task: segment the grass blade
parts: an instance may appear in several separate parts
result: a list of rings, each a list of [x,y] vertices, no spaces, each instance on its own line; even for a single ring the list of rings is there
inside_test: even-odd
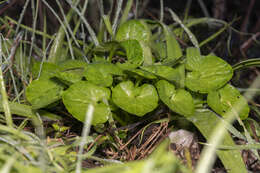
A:
[[[182,27],[189,37],[190,41],[194,44],[193,45],[199,49],[199,44],[196,38],[192,32],[187,28],[189,27],[186,27],[180,19],[171,9],[167,8],[167,9],[170,13],[174,21],[175,21]]]
[[[0,80],[1,94],[2,98],[1,97],[0,99],[2,99],[2,100],[2,104],[6,119],[6,122],[8,126],[12,127],[13,125],[12,117],[10,109],[8,102],[8,97],[6,91],[4,80],[4,79],[2,71],[2,67],[0,70]],[[2,46],[2,40],[0,36],[0,60],[2,65],[2,53],[3,55]]]

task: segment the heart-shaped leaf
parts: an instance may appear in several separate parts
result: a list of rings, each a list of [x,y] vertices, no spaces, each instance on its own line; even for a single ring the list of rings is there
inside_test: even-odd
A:
[[[197,68],[192,71],[187,73],[185,84],[190,90],[201,93],[208,93],[213,90],[220,88],[226,84],[232,77],[233,73],[232,67],[226,62],[220,58],[212,55],[208,55],[202,59],[198,69]]]
[[[89,64],[86,70],[85,76],[87,80],[94,84],[107,87],[112,85],[113,81],[113,75],[123,75],[123,73],[121,69],[117,66],[113,64],[109,63],[92,63],[94,64]]]
[[[225,113],[229,111],[233,108],[242,120],[247,118],[249,113],[249,107],[247,101],[240,93],[236,88],[231,85],[228,84],[221,88],[216,91],[213,91],[208,94],[207,98],[207,102],[210,107],[217,113],[223,116],[225,116]],[[239,104],[239,106],[238,106],[235,104]]]
[[[158,104],[158,96],[156,90],[153,85],[145,84],[139,87],[135,87],[132,81],[125,81],[127,82],[122,82],[115,87],[112,91],[112,99],[115,104],[122,109],[130,113],[138,116],[142,116],[149,112],[153,111],[156,108]]]
[[[142,69],[153,74],[168,80],[174,82],[177,86],[182,88],[184,87],[185,79],[185,70],[184,65],[180,65],[175,68],[169,67],[170,66],[156,65],[153,65],[149,66],[145,66],[139,67]]]
[[[94,111],[93,115],[92,124],[95,125],[106,122],[111,114],[110,108],[107,102],[108,99],[109,101],[110,95],[110,90],[106,88],[98,86],[95,85],[89,82],[84,81],[80,81],[70,86],[62,95],[63,102],[67,110],[77,119],[83,122],[84,122],[87,110],[89,104],[93,104],[94,106]]]
[[[31,103],[33,109],[39,109],[45,107],[50,104],[55,102],[61,99],[61,93],[64,87],[58,83],[50,79],[42,79],[40,80],[35,80],[30,83],[26,89],[26,96],[27,100]]]
[[[193,115],[195,108],[193,99],[190,93],[187,91],[183,89],[177,89],[176,91],[174,85],[170,84],[168,81],[164,80],[161,80],[156,83],[156,87],[158,91],[160,99],[173,111],[180,114],[185,116],[189,116]]]
[[[151,32],[148,27],[143,21],[139,20],[128,20],[128,21],[122,24],[118,30],[116,34],[116,40],[120,42],[122,41],[129,40],[136,40],[141,41],[147,43],[149,43],[150,42]]]

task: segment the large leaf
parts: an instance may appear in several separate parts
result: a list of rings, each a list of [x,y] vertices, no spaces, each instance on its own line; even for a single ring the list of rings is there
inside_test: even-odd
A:
[[[108,104],[107,105],[107,100],[109,100],[110,96],[110,90],[106,88],[98,86],[95,85],[89,82],[84,81],[80,81],[70,86],[70,88],[65,91],[62,95],[63,102],[67,110],[77,119],[83,122],[84,122],[87,110],[89,104],[93,104],[94,106],[94,112],[92,122],[93,126],[94,125],[101,123],[105,123],[108,119],[111,114],[110,108]]]
[[[112,85],[113,81],[113,75],[123,75],[123,73],[121,69],[117,66],[113,64],[109,63],[92,63],[94,64],[89,64],[87,69],[86,70],[85,76],[87,80],[94,84],[107,87]]]
[[[122,82],[115,87],[112,91],[112,97],[113,101],[117,106],[126,111],[132,114],[134,114],[138,116],[142,116],[149,112],[153,111],[157,106],[158,104],[158,96],[156,90],[153,85],[145,84],[139,87],[134,86],[133,82],[129,81],[125,81],[127,82]]]
[[[190,47],[186,49],[186,63],[185,65],[186,69],[191,71],[195,70],[200,69],[200,65],[202,61],[202,59],[205,57],[201,56],[200,51],[198,48],[194,47]]]
[[[63,89],[63,86],[52,80],[48,79],[43,79],[39,80],[35,80],[30,83],[26,89],[26,95],[27,99],[31,104],[33,109],[37,109],[45,107],[50,104],[60,99],[61,99],[61,93]]]
[[[232,77],[233,73],[232,67],[226,62],[220,58],[212,55],[208,55],[202,59],[198,69],[197,68],[192,71],[193,72],[188,72],[186,76],[186,85],[190,90],[201,93],[208,93],[213,90],[220,88],[226,84]]]
[[[118,30],[116,34],[116,40],[122,42],[120,41],[130,40],[134,40],[143,41],[141,42],[149,43],[150,42],[151,32],[148,27],[143,21],[139,20],[129,20],[121,25]]]
[[[216,125],[217,124],[222,121],[216,114],[207,109],[203,109],[205,110],[196,110],[193,116],[188,117],[188,118],[200,131],[204,137],[208,140],[210,137]],[[217,154],[220,159],[225,167],[226,171],[227,169],[229,173],[246,173],[247,171],[239,150],[217,150]],[[222,141],[221,145],[233,146],[235,147],[236,146],[230,135],[226,132]]]
[[[225,116],[225,113],[234,109],[242,120],[247,118],[249,113],[249,107],[247,101],[240,93],[236,88],[231,85],[227,84],[222,88],[216,91],[213,91],[208,94],[207,98],[207,102],[210,107],[217,113],[223,116]],[[239,106],[233,106],[237,104],[241,105]],[[236,109],[239,108],[239,110]]]
[[[194,111],[194,102],[192,97],[190,93],[187,91],[183,89],[177,89],[176,91],[174,85],[170,84],[168,81],[164,80],[161,80],[156,83],[156,87],[158,91],[160,99],[173,111],[180,114],[185,116],[189,116],[193,115]]]
[[[169,67],[170,66],[156,65],[153,65],[149,66],[144,66],[140,68],[142,69],[153,74],[168,80],[173,82],[179,87],[184,87],[185,79],[185,70],[183,65],[180,65],[175,68]]]

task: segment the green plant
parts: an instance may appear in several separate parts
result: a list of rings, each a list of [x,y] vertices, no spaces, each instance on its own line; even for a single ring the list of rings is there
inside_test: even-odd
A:
[[[116,115],[119,109],[125,110],[131,116],[143,116],[155,110],[159,104],[165,104],[174,112],[185,117],[193,122],[208,139],[210,132],[202,130],[209,127],[204,124],[197,124],[193,119],[199,118],[198,108],[203,103],[207,103],[208,106],[220,115],[225,116],[225,113],[233,109],[233,104],[240,100],[243,102],[242,106],[243,110],[236,110],[241,119],[246,119],[249,112],[249,108],[245,98],[241,95],[237,89],[228,84],[233,75],[233,69],[229,64],[220,58],[211,54],[204,56],[200,54],[199,48],[192,47],[186,48],[186,54],[184,55],[174,35],[168,26],[162,23],[140,20],[129,20],[121,25],[118,29],[115,38],[96,47],[92,53],[92,58],[91,63],[87,64],[80,60],[58,62],[54,63],[45,62],[34,64],[33,72],[35,80],[27,87],[26,92],[27,99],[31,104],[33,109],[38,109],[50,107],[56,102],[62,101],[66,108],[74,117],[83,122],[85,121],[85,117],[89,104],[93,104],[94,108],[92,125],[97,125],[104,122],[113,117],[112,111]],[[156,37],[152,38],[151,29],[163,28],[163,32]],[[228,145],[234,145],[232,140],[226,133],[226,141],[230,141]],[[219,152],[221,159],[227,160],[225,154]],[[156,49],[157,45],[163,45],[166,49]],[[205,117],[206,120],[202,122],[210,124],[211,120]],[[235,162],[242,162],[241,156]],[[234,159],[229,159],[230,162],[234,162]],[[210,113],[204,116],[214,115]],[[244,169],[243,166],[238,169]]]
[[[213,54],[201,55],[200,47],[212,40],[231,25],[215,19],[205,18],[181,21],[176,14],[169,10],[172,17],[181,27],[173,25],[167,25],[163,23],[163,12],[160,21],[144,20],[127,20],[127,15],[133,2],[132,0],[127,2],[122,18],[118,18],[123,2],[119,1],[115,19],[112,25],[109,20],[110,16],[101,11],[102,21],[100,21],[100,29],[97,36],[82,14],[86,11],[87,0],[81,12],[77,7],[79,1],[69,1],[71,8],[66,17],[62,12],[64,22],[55,14],[61,24],[56,38],[35,29],[36,20],[35,18],[33,29],[20,24],[9,17],[4,18],[15,23],[20,27],[33,33],[33,37],[37,34],[43,36],[43,54],[34,47],[30,47],[30,55],[33,50],[44,59],[40,62],[27,61],[16,62],[24,66],[16,69],[22,73],[26,72],[23,78],[31,72],[33,80],[26,88],[25,92],[27,103],[23,104],[8,101],[6,96],[0,106],[0,110],[5,112],[8,125],[8,131],[1,126],[6,135],[14,131],[10,113],[28,117],[22,124],[26,124],[29,118],[37,122],[36,132],[44,129],[38,115],[57,120],[62,118],[50,112],[58,105],[63,105],[72,116],[85,124],[80,145],[76,144],[59,147],[48,146],[46,151],[39,146],[39,150],[31,151],[37,160],[40,156],[39,152],[48,155],[44,161],[48,161],[48,165],[43,163],[49,170],[53,168],[58,171],[68,170],[73,171],[76,167],[74,163],[76,158],[75,152],[71,152],[75,146],[80,146],[76,171],[81,169],[82,158],[99,159],[92,156],[95,149],[83,155],[84,145],[88,143],[87,137],[89,137],[90,123],[98,130],[105,123],[115,126],[114,119],[123,125],[128,124],[128,119],[123,116],[131,117],[135,121],[146,115],[149,116],[166,105],[171,111],[171,118],[183,116],[197,127],[207,140],[215,137],[210,135],[214,132],[212,127],[228,120],[230,111],[239,121],[248,120],[249,108],[246,100],[235,87],[229,84],[235,70],[245,67],[259,65],[259,60],[255,59],[239,63],[232,68],[228,63]],[[165,158],[160,160],[160,152],[155,158],[153,154],[149,160],[114,166],[93,170],[93,172],[121,169],[133,168],[133,171],[148,170],[174,171],[181,167],[183,172],[188,172],[177,162],[175,158],[170,156],[159,148]],[[229,134],[225,131],[221,147],[232,148],[237,150],[218,150],[217,153],[226,168],[232,172],[246,172],[241,156]],[[225,25],[219,32],[199,43],[197,39],[189,29],[192,24],[214,22]],[[90,34],[91,41],[78,40],[75,35],[82,21]],[[188,39],[194,46],[181,48],[175,36],[178,31]],[[233,126],[229,125],[228,130],[235,135],[249,141],[250,144],[254,144],[245,129],[245,136],[234,130]],[[15,158],[23,159],[18,153],[18,156],[8,157],[5,167],[15,163],[15,170],[19,169],[19,162],[14,162]],[[55,136],[59,137],[69,127],[52,124],[56,132]],[[47,58],[46,43],[46,38],[54,40]],[[19,131],[19,135],[24,137],[31,142],[25,131]],[[72,31],[69,25],[71,21],[75,22],[75,27]],[[2,84],[2,96],[6,95],[5,88]],[[37,146],[41,145],[41,139],[37,139]],[[27,163],[34,169],[36,164]],[[0,151],[0,156],[6,156],[4,152]],[[16,92],[18,100],[21,93]],[[44,138],[43,132],[37,134]],[[166,163],[173,167],[165,167]],[[79,18],[73,16],[78,13]],[[8,141],[8,137],[1,139]],[[260,148],[253,145],[253,149]],[[33,67],[28,65],[33,62]],[[4,55],[9,54],[4,51]],[[68,158],[63,158],[66,154]]]

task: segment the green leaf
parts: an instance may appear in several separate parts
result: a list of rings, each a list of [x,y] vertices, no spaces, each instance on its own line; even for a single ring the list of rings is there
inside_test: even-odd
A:
[[[152,42],[152,46],[151,44],[154,54],[155,52],[155,57],[161,61],[165,59],[167,56],[166,48],[166,44],[164,42],[160,41],[158,42]]]
[[[153,74],[168,80],[175,83],[177,86],[182,88],[184,87],[185,79],[185,70],[183,65],[180,65],[175,68],[169,67],[170,66],[158,65],[150,65],[152,66],[147,66],[139,67],[142,69]]]
[[[156,83],[156,87],[158,91],[160,99],[173,111],[180,114],[186,116],[184,117],[193,115],[194,111],[195,108],[193,99],[190,93],[187,91],[183,89],[179,89],[175,90],[175,86],[164,80],[161,80]]]
[[[43,79],[39,80],[35,80],[30,83],[26,89],[26,96],[27,100],[31,103],[33,109],[37,109],[45,107],[50,104],[55,102],[61,99],[61,93],[63,90],[63,86],[52,80],[46,80]]]
[[[116,40],[122,42],[120,41],[131,40],[136,40],[141,41],[147,44],[150,42],[151,34],[151,32],[148,27],[143,21],[139,20],[128,20],[128,21],[122,24],[119,28],[116,34]]]
[[[92,63],[94,64],[89,64],[86,70],[85,76],[87,80],[94,84],[107,87],[112,85],[113,81],[113,75],[123,75],[123,73],[121,69],[117,66],[113,64],[109,63]]]
[[[207,109],[202,109],[204,110],[196,110],[194,115],[187,118],[200,130],[200,131],[204,137],[205,137],[208,141],[211,136],[215,126],[221,121],[222,121],[216,114]],[[217,150],[217,154],[220,159],[225,167],[226,170],[229,170],[229,173],[246,173],[247,171],[245,167],[240,151],[234,150]],[[233,146],[235,147],[236,146],[234,142],[228,132],[226,132],[222,141],[221,145]]]
[[[51,79],[49,78],[56,76],[54,75],[60,71],[60,67],[58,65],[51,63],[45,62],[41,63],[43,62],[36,62],[33,64],[32,71],[32,75],[34,79],[38,78],[39,76],[39,79]]]
[[[92,122],[93,125],[95,125],[106,122],[111,114],[110,108],[107,102],[108,99],[109,101],[110,95],[110,90],[106,88],[98,86],[95,85],[89,82],[84,81],[80,81],[70,86],[62,95],[63,102],[66,108],[72,115],[74,117],[80,121],[84,122],[87,110],[89,104],[93,104],[94,106],[94,112]]]
[[[122,82],[115,87],[112,91],[112,99],[115,104],[122,109],[130,113],[138,116],[142,116],[149,112],[153,111],[156,108],[158,104],[158,96],[156,90],[153,85],[145,84],[139,87],[134,86],[133,82],[129,81],[125,81],[127,82]]]
[[[232,108],[236,108],[238,107],[233,105],[237,104],[241,104],[241,106],[239,106],[239,110],[235,110],[238,114],[239,116],[242,120],[247,118],[249,113],[249,107],[247,101],[240,93],[236,88],[231,85],[228,84],[221,88],[216,91],[213,91],[208,94],[207,101],[208,105],[217,113],[223,116],[225,116],[225,113],[229,111],[231,111]]]
[[[151,73],[141,69],[128,69],[130,70],[126,70],[129,71],[131,73],[133,73],[144,78],[149,79],[157,79],[157,77]]]
[[[163,28],[165,38],[166,42],[167,58],[165,61],[170,62],[168,61],[173,61],[173,60],[175,61],[181,57],[182,55],[182,51],[179,44],[176,39],[175,36],[169,28],[169,27],[163,24],[161,24]]]
[[[185,65],[186,69],[191,71],[195,70],[200,69],[200,65],[203,59],[203,56],[201,56],[200,51],[198,48],[194,47],[190,47],[186,49],[186,63]]]
[[[144,56],[143,49],[140,43],[136,40],[127,40],[120,43],[120,45],[125,49],[127,57],[129,63],[140,65],[142,64],[144,60]]]
[[[186,76],[186,85],[190,90],[201,93],[208,93],[213,90],[220,88],[226,84],[232,77],[233,73],[232,67],[226,62],[220,58],[213,55],[208,55],[202,59],[200,63],[199,68],[194,69],[192,72],[188,72]]]
[[[67,71],[77,69],[82,69],[82,68],[86,69],[88,64],[86,62],[78,60],[65,60],[67,61],[62,61],[64,62],[59,63],[59,67],[61,71]]]
[[[72,84],[81,81],[83,77],[85,72],[86,72],[87,64],[86,62],[75,60],[69,60],[64,62],[63,62],[59,64],[60,70],[60,71],[55,74],[55,78],[56,77],[60,80],[67,85],[71,85]]]

